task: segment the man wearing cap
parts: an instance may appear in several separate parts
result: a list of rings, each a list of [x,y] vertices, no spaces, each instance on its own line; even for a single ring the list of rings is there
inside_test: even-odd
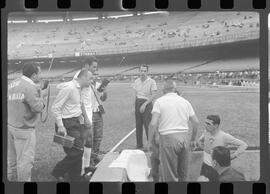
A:
[[[31,181],[31,171],[33,166],[35,154],[36,136],[36,129],[35,129],[39,114],[41,113],[45,106],[43,97],[45,97],[46,93],[42,94],[40,88],[38,88],[37,84],[40,80],[41,71],[39,67],[33,64],[24,64],[22,71],[23,76],[11,82],[8,86],[8,155],[8,177],[9,181]]]
[[[151,112],[153,107],[152,102],[154,99],[156,95],[157,91],[157,86],[155,80],[154,80],[148,76],[148,70],[149,70],[147,65],[141,65],[139,69],[140,73],[140,77],[136,79],[133,88],[135,91],[135,108],[136,130],[136,135],[137,149],[143,149],[143,127],[144,127],[147,139],[148,141],[148,127],[151,120]]]

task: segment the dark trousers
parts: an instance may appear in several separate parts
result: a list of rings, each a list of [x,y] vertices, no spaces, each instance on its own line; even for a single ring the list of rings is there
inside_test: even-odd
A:
[[[143,127],[144,127],[147,139],[148,141],[148,128],[151,121],[152,116],[151,112],[153,107],[152,103],[150,103],[146,106],[145,111],[144,113],[140,113],[140,108],[142,104],[147,100],[143,99],[136,98],[135,106],[135,110],[136,128],[136,134],[137,148],[142,148],[143,146]]]
[[[152,139],[150,151],[151,151],[150,159],[151,163],[151,176],[153,177],[153,181],[158,183],[160,175],[159,170],[160,166],[159,153],[159,135],[157,131],[155,131],[153,139]]]
[[[218,173],[213,167],[206,164],[207,163],[202,163],[202,165],[200,175],[207,177],[209,180],[210,181],[218,181],[219,174]]]
[[[87,128],[82,124],[80,124],[79,119],[76,117],[73,118],[63,119],[63,124],[67,131],[67,135],[71,136],[75,138],[74,145],[72,148],[63,147],[64,151],[66,155],[63,160],[62,160],[56,164],[55,168],[53,169],[52,174],[57,177],[63,177],[67,173],[69,177],[70,181],[81,181],[81,175],[82,160],[84,144],[85,144],[87,135]]]
[[[91,159],[91,163],[95,165],[97,162],[98,155],[100,151],[100,147],[103,136],[103,119],[102,114],[101,114],[98,112],[94,112],[93,115],[92,123],[93,133],[93,142]]]

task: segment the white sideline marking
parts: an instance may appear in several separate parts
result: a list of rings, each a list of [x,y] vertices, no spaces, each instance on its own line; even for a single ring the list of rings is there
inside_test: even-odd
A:
[[[136,128],[135,128],[131,131],[117,143],[109,152],[114,152],[115,151],[118,146],[119,148],[119,145],[123,143],[131,134],[135,132]]]

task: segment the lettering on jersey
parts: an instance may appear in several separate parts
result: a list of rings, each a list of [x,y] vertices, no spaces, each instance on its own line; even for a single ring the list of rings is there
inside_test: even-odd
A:
[[[8,99],[9,101],[22,100],[24,99],[24,94],[22,93],[13,93],[8,95]]]
[[[8,89],[14,88],[15,87],[19,85],[20,84],[20,80],[16,81],[13,82],[8,85]]]

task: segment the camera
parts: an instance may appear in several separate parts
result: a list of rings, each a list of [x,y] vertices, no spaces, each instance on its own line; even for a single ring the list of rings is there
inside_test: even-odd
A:
[[[97,91],[99,92],[103,92],[105,88],[109,83],[110,81],[107,79],[103,79],[101,84],[98,88]]]
[[[49,84],[49,80],[44,80],[43,83],[43,87],[41,89],[43,90],[48,88]]]

